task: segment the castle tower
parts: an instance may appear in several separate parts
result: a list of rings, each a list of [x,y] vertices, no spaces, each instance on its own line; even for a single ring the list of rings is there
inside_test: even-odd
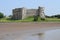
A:
[[[44,9],[44,7],[38,7],[38,16],[42,17],[40,18],[45,18]]]
[[[17,8],[13,9],[13,19],[24,19],[26,15],[26,10],[23,6],[23,8]]]
[[[41,20],[45,20],[44,8],[45,7],[38,7],[37,11],[36,12],[34,17],[34,21],[37,21],[39,16],[40,16]]]
[[[26,14],[27,10],[26,12],[27,9],[23,7],[22,10],[22,19],[26,18]]]

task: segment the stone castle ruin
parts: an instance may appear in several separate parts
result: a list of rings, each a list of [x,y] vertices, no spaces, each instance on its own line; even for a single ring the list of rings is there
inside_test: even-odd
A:
[[[44,7],[38,7],[38,9],[28,9],[23,7],[21,8],[17,8],[13,9],[13,19],[23,19],[29,16],[36,16],[34,17],[39,16],[42,18],[45,18],[44,9]]]

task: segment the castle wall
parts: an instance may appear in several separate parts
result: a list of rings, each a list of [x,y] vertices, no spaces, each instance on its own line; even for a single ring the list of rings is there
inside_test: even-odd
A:
[[[23,19],[29,16],[31,16],[35,15],[37,9],[32,9],[20,8],[15,8],[17,9],[13,9],[13,19]]]
[[[35,15],[37,9],[27,9],[26,17],[27,16],[31,16]]]
[[[27,9],[26,8],[22,8],[22,19],[26,18],[26,11]]]
[[[35,14],[35,16],[39,15],[41,18],[45,18],[44,12],[44,8],[42,7],[41,7],[37,9],[27,9],[23,7],[24,8],[17,8],[13,9],[13,19],[23,19],[29,16],[34,16]]]
[[[17,9],[13,9],[13,19],[24,19],[26,15],[26,9],[24,8],[15,8]]]
[[[22,8],[15,8],[17,9],[13,9],[13,19],[22,19]]]

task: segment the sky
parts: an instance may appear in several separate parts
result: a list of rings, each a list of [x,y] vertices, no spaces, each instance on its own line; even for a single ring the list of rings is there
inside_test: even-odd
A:
[[[24,7],[28,9],[34,8],[32,9],[36,8],[37,10],[38,6],[45,7],[45,12],[44,10],[45,14],[45,15],[49,15],[49,16],[57,14],[60,14],[60,0],[0,0],[0,12],[4,13],[4,15],[9,16],[7,15],[12,15],[12,9]]]

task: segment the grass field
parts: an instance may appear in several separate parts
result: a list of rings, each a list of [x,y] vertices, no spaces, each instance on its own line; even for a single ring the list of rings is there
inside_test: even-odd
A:
[[[34,22],[33,20],[35,19],[32,17],[28,17],[22,20],[9,20],[6,18],[4,18],[0,19],[0,22]],[[38,21],[35,22],[59,22],[60,22],[60,19],[56,18],[45,18],[45,21],[42,21],[40,18],[39,16]]]

